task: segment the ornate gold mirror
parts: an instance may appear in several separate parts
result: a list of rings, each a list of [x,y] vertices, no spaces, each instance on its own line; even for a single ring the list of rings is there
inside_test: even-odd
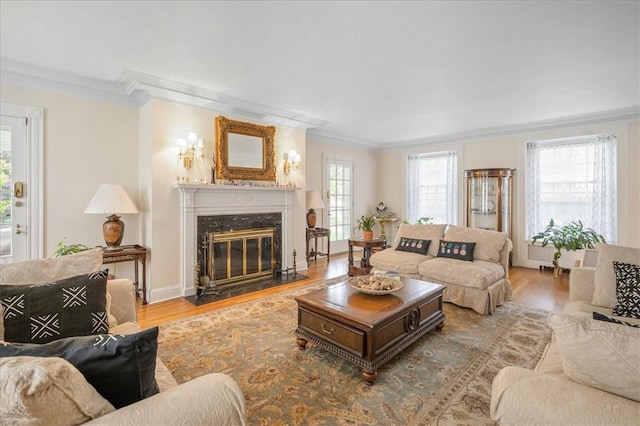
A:
[[[216,119],[216,175],[217,179],[236,180],[251,180],[276,181],[275,148],[274,144],[275,132],[275,126],[263,126],[251,123],[231,120],[219,115]]]

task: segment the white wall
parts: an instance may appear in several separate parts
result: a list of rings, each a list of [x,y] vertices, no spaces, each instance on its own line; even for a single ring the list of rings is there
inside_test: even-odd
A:
[[[3,84],[0,91],[3,102],[40,107],[44,108],[44,249],[47,256],[52,255],[56,244],[63,239],[70,243],[82,243],[91,247],[105,244],[102,233],[102,223],[107,219],[103,216],[82,213],[101,183],[119,183],[125,186],[133,200],[138,204],[138,108],[118,105],[86,98],[25,88]],[[135,215],[122,215],[126,228],[122,244],[134,244],[140,241],[139,218]],[[110,264],[110,271],[118,276],[132,277],[133,264]]]
[[[438,146],[437,149],[458,149],[462,145],[462,169],[497,168],[516,168],[514,183],[515,194],[513,234],[514,246],[514,264],[519,265],[525,256],[523,192],[524,144],[531,140],[574,136],[599,132],[613,131],[619,135],[618,168],[619,175],[618,188],[620,200],[618,214],[618,244],[640,248],[640,222],[637,215],[640,207],[640,172],[637,166],[640,162],[640,123],[635,121],[601,123],[596,125],[562,127],[542,132],[516,134],[497,138],[473,139]],[[407,154],[412,153],[433,150],[435,146],[427,144],[406,149],[379,152],[378,169],[399,170],[403,172],[396,174],[382,174],[378,176],[378,198],[395,207],[400,216],[405,216],[406,202],[405,198],[406,186],[404,179]],[[464,225],[464,204],[459,222]],[[461,191],[465,192],[465,186],[461,185]]]

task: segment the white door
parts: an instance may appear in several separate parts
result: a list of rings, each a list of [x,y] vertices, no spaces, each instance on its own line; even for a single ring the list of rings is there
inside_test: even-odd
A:
[[[27,122],[27,118],[10,117],[2,115],[0,125],[0,263],[6,263],[20,261],[28,259],[29,247],[28,229],[29,195],[28,171]]]
[[[353,160],[346,158],[333,158],[325,157],[324,190],[325,198],[325,204],[329,207],[324,210],[326,217],[324,222],[329,224],[331,244],[331,251],[335,253],[344,252],[348,251],[348,241],[352,234],[353,218]]]

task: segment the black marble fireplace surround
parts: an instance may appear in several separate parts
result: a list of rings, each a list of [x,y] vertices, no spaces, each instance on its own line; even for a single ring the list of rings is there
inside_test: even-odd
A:
[[[256,214],[245,214],[223,215],[197,216],[197,260],[202,272],[203,268],[203,244],[207,245],[207,233],[237,230],[255,229],[275,227],[275,237],[273,247],[275,258],[275,270],[278,271],[282,269],[282,213],[258,213]]]

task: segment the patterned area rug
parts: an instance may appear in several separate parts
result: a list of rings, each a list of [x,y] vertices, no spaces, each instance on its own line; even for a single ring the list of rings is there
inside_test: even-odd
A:
[[[359,368],[309,343],[305,352],[296,347],[294,331],[297,325],[297,305],[293,296],[343,280],[343,278],[294,290],[191,318],[160,326],[159,355],[180,383],[210,372],[222,372],[230,375],[237,381],[246,398],[250,425],[462,425],[493,424],[489,416],[491,385],[494,376],[504,366],[515,365],[531,369],[535,366],[551,336],[546,320],[549,312],[529,308],[510,302],[497,309],[496,314],[486,316],[447,303],[443,306],[446,319],[442,332],[431,332],[410,346],[378,370],[378,378],[373,386],[365,385]]]

